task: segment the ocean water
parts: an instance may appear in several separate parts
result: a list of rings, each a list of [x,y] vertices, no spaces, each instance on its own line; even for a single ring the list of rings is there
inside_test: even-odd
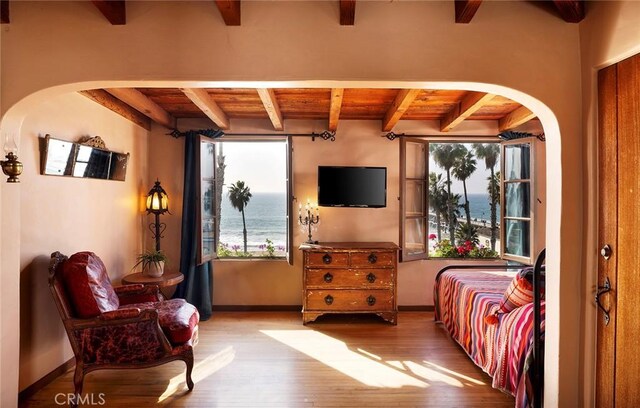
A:
[[[284,247],[286,243],[286,193],[252,193],[252,197],[245,209],[245,218],[246,222],[248,251],[260,251],[259,246],[265,244],[267,238],[273,241],[277,251],[278,246]],[[230,248],[234,245],[243,246],[243,225],[241,212],[231,206],[230,201],[225,191],[222,198],[221,215],[221,223],[220,242],[227,244]]]
[[[260,251],[259,246],[265,244],[267,238],[273,241],[275,246],[285,247],[286,243],[286,193],[254,193],[245,210],[248,251]],[[226,192],[223,196],[221,214],[221,231],[220,242],[227,244],[230,248],[234,245],[243,246],[242,221],[242,216],[240,212],[232,207]],[[470,194],[468,198],[470,203],[470,211],[472,219],[486,220],[488,226],[490,221],[490,206],[488,194]],[[461,217],[464,217],[464,210],[461,210]],[[497,212],[499,223],[499,206]],[[462,199],[460,204],[465,203]]]
[[[472,219],[485,220],[490,223],[491,211],[490,202],[488,194],[469,194],[468,197],[470,209],[470,214]],[[496,209],[497,222],[499,223],[500,219],[500,208],[499,203]],[[464,198],[463,196],[459,204],[464,205]],[[464,209],[461,209],[461,216],[464,217]]]

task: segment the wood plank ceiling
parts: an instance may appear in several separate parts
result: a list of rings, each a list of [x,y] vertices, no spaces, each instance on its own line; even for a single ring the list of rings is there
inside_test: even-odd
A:
[[[326,120],[328,131],[336,131],[341,120],[380,120],[382,132],[391,131],[400,120],[437,120],[441,131],[448,132],[466,120],[495,121],[500,131],[512,129],[534,118],[534,114],[522,105],[505,97],[486,93],[460,90],[343,88],[132,88],[109,88],[83,91],[83,95],[123,116],[141,126],[149,129],[150,121],[175,130],[177,119],[190,118],[209,118],[219,129],[230,130],[231,119],[268,119],[275,130],[284,130],[284,120],[291,119]]]

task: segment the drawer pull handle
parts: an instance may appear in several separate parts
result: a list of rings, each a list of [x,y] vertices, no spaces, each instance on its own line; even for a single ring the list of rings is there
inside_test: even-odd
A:
[[[372,273],[370,273],[367,275],[367,279],[369,283],[374,283],[376,279],[376,275]]]
[[[331,283],[333,279],[333,275],[330,273],[326,273],[323,278],[326,283]]]
[[[368,257],[368,259],[369,263],[374,264],[377,262],[377,257],[375,253],[371,253]]]
[[[324,300],[327,305],[331,305],[332,304],[334,299],[333,298],[331,295],[327,295],[324,299]],[[374,300],[375,302],[375,299]]]
[[[324,264],[330,264],[332,262],[332,258],[330,254],[326,253],[322,258]]]
[[[371,306],[375,305],[376,301],[376,298],[374,296],[370,295],[367,299],[367,303],[370,307]]]

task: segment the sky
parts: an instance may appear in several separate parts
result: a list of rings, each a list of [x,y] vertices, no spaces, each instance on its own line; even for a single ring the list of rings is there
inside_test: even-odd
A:
[[[286,192],[286,146],[284,142],[221,142],[226,165],[225,176],[225,191],[232,184],[238,181],[244,181],[252,193],[269,192]]]
[[[487,194],[487,189],[488,183],[487,178],[491,175],[490,171],[486,169],[484,159],[478,159],[476,156],[476,170],[469,179],[466,180],[467,188],[467,192],[470,194]],[[457,179],[451,173],[452,185],[452,193],[463,194],[463,186],[461,181]],[[443,180],[446,180],[446,174],[444,170],[436,165],[431,155],[430,157],[429,164],[429,172],[443,173]],[[462,144],[470,150],[472,149],[472,144]],[[499,159],[498,164],[495,166],[494,171],[499,172]]]

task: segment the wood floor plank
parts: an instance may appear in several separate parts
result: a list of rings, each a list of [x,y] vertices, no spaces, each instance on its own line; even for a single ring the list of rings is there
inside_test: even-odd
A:
[[[196,388],[188,393],[184,380],[184,363],[175,362],[151,369],[98,371],[85,376],[84,393],[98,398],[101,392],[108,407],[138,407],[159,406],[204,408],[219,407],[241,408],[326,407],[514,407],[514,399],[492,388],[491,379],[472,363],[461,348],[434,322],[432,312],[400,312],[398,326],[390,325],[375,317],[361,316],[323,316],[314,324],[302,326],[300,312],[218,312],[209,321],[200,323],[200,341],[195,350],[196,363],[193,373]],[[73,392],[73,374],[71,370],[23,402],[24,407],[54,407],[56,394]]]

